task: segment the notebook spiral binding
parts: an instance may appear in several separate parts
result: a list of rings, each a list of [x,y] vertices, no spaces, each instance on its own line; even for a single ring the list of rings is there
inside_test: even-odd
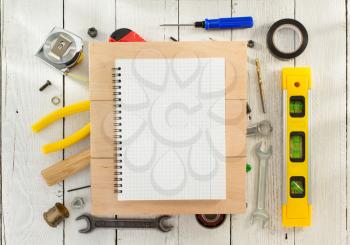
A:
[[[123,193],[122,186],[123,188],[122,181],[122,158],[121,160],[122,155],[121,150],[122,152],[122,131],[121,127],[122,125],[121,118],[122,120],[121,113],[121,106],[122,108],[121,101],[121,67],[113,68],[113,94],[114,100],[113,98],[114,114],[113,118],[114,120],[114,134],[113,138],[114,152],[114,193]]]

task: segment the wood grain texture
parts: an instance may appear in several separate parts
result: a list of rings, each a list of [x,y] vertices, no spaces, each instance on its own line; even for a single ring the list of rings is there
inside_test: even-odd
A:
[[[346,185],[347,181],[346,172],[347,168],[346,157],[346,107],[346,91],[347,87],[346,74],[346,34],[345,1],[317,1],[313,0],[305,2],[296,0],[296,18],[302,21],[308,29],[310,39],[308,47],[303,55],[296,59],[296,66],[311,66],[313,83],[312,92],[312,136],[311,154],[312,169],[311,173],[312,181],[312,226],[307,229],[296,229],[295,236],[295,244],[312,244],[316,243],[329,244],[346,244],[348,235],[346,218],[348,214],[347,207]],[[331,21],[326,21],[322,19],[317,20],[310,15],[327,8],[327,14]],[[330,45],[334,48],[329,49]]]
[[[91,132],[91,140],[94,144],[91,144],[91,156],[94,158],[113,158],[114,154],[113,135],[109,132],[112,132],[114,128],[113,119],[113,101],[91,101],[91,119],[92,123]],[[227,121],[225,130],[226,132],[225,138],[226,142],[226,157],[246,157],[246,148],[245,144],[246,140],[245,130],[246,124],[246,100],[226,100],[225,106],[226,116],[226,121]]]
[[[85,57],[82,63],[72,69],[72,73],[76,74],[83,77],[88,77],[88,44],[92,42],[106,42],[109,36],[115,29],[115,0],[109,0],[100,1],[90,0],[64,0],[65,12],[64,10],[65,28],[68,30],[80,36],[84,41],[84,51]],[[116,240],[116,231],[109,229],[104,229],[93,232],[89,234],[82,234],[77,231],[86,225],[84,221],[75,221],[75,218],[85,212],[91,213],[91,197],[89,188],[70,192],[66,191],[83,186],[90,185],[90,168],[87,168],[64,181],[65,199],[65,203],[70,209],[70,218],[65,221],[65,245],[71,245],[82,244],[86,245],[107,244],[114,244]],[[89,89],[89,85],[85,82],[75,80],[65,77],[65,102],[67,105],[79,101],[88,99]],[[86,112],[70,117],[65,120],[64,131],[65,135],[69,135],[87,123],[90,119],[90,113]],[[81,151],[89,147],[90,143],[89,139],[85,139],[77,144],[65,150],[65,157],[68,157]],[[76,196],[83,197],[87,205],[82,209],[71,209],[71,203]],[[97,38],[91,38],[87,33],[88,27],[95,27],[98,32]]]
[[[91,155],[93,159],[91,163],[93,213],[99,215],[107,215],[112,213],[121,214],[159,214],[163,213],[172,214],[193,214],[197,212],[210,213],[216,212],[231,213],[239,213],[244,211],[245,207],[244,195],[245,163],[245,146],[246,118],[245,114],[246,94],[241,88],[245,88],[246,78],[246,64],[241,61],[246,59],[246,47],[244,42],[208,42],[182,42],[181,44],[174,42],[121,43],[107,44],[99,43],[90,45],[90,79],[91,89],[90,93],[91,99]],[[113,120],[112,116],[113,108],[112,101],[105,101],[112,96],[111,80],[112,76],[110,67],[113,67],[114,60],[120,58],[133,58],[135,57],[152,58],[193,57],[225,57],[226,83],[226,113],[225,117],[226,123],[226,143],[227,149],[226,153],[227,161],[226,171],[227,177],[227,199],[220,201],[194,201],[172,202],[147,201],[133,202],[119,201],[115,199],[113,183],[113,161],[106,161],[107,157],[112,159],[113,153],[112,149],[113,145],[110,136],[113,131]],[[234,165],[230,162],[233,156],[236,160]],[[234,58],[229,54],[235,54]],[[236,137],[236,141],[231,140]]]
[[[166,22],[171,23],[176,23],[178,20],[178,0],[127,0],[129,1],[121,0],[116,0],[116,24],[117,28],[127,27],[133,30],[143,37],[147,41],[170,41],[170,35],[178,39],[178,32],[177,28],[169,29],[160,27],[159,25]],[[174,232],[164,234],[160,234],[156,231],[148,231],[140,230],[136,231],[121,230],[117,231],[117,241],[118,245],[143,244],[147,243],[152,244],[178,244],[179,235],[178,230],[178,216],[175,216],[171,221],[175,228]]]
[[[131,59],[138,58],[152,58],[156,59],[169,58],[196,58],[225,57],[225,83],[226,81],[225,99],[237,99],[245,100],[247,96],[246,89],[246,82],[247,77],[246,70],[246,62],[242,62],[246,57],[246,44],[242,42],[219,42],[221,43],[206,41],[208,42],[152,42],[138,43],[94,43],[90,44],[90,68],[89,72],[90,80],[90,101],[103,100],[113,100],[113,92],[111,80],[114,64],[116,58],[124,59],[127,58]]]
[[[90,149],[88,149],[76,154],[75,154],[65,159],[54,164],[49,167],[44,169],[41,173],[46,182],[49,186],[51,186],[60,182],[89,166],[90,162]]]
[[[343,152],[345,150],[346,154],[346,191],[345,190],[346,199],[345,204],[346,202],[346,211],[348,210],[350,201],[350,183],[347,179],[350,174],[349,164],[350,162],[350,153],[349,149],[350,141],[350,137],[348,137],[348,133],[350,129],[350,124],[348,123],[348,119],[350,115],[350,109],[349,107],[350,99],[349,95],[350,89],[348,86],[349,76],[350,76],[349,63],[350,55],[348,47],[350,38],[350,33],[348,30],[346,33],[346,46],[347,44],[346,51],[346,84],[347,88],[346,93],[346,125],[346,145],[344,150],[343,148]],[[349,236],[349,232],[347,228],[347,224],[349,224],[350,220],[350,216],[346,214],[346,238],[344,242],[345,244],[349,244],[350,242]],[[346,27],[348,27],[350,19],[350,16],[347,14],[346,18]],[[346,13],[350,12],[350,7],[347,3],[346,8]]]
[[[221,244],[230,244],[231,230],[231,223],[230,214],[227,218],[223,226],[213,230],[206,229],[198,225],[194,216],[179,216],[179,243],[182,244],[201,245],[208,244],[216,244],[219,240]],[[206,18],[214,18],[227,17],[231,16],[232,0],[203,0],[199,1],[195,0],[179,0],[179,23],[192,23],[196,21],[203,20]],[[204,41],[213,40],[213,42],[218,41],[227,41],[231,40],[231,35],[232,31],[228,30],[224,30],[206,31],[200,28],[188,27],[179,27],[179,40],[184,41],[190,41],[199,40]],[[168,30],[174,27],[167,27]],[[244,40],[237,39],[237,41],[242,41]],[[244,91],[248,91],[246,87]],[[240,33],[242,30],[238,30]],[[248,79],[247,81],[247,87],[248,85]]]
[[[273,128],[273,134],[269,137],[253,137],[247,139],[248,162],[252,164],[252,170],[247,177],[247,211],[242,215],[232,215],[232,222],[231,235],[232,244],[240,243],[251,244],[294,244],[294,229],[283,229],[281,219],[282,215],[281,211],[282,163],[282,107],[281,72],[282,67],[294,66],[293,60],[289,61],[281,61],[272,56],[269,52],[266,45],[266,35],[269,28],[275,21],[284,18],[293,18],[294,10],[294,2],[289,0],[275,1],[272,0],[264,1],[257,0],[253,1],[245,1],[239,0],[233,2],[232,15],[240,15],[251,14],[254,18],[255,25],[253,29],[240,32],[232,31],[232,38],[235,39],[255,40],[255,47],[248,50],[248,68],[249,72],[248,89],[248,100],[252,110],[252,116],[251,125],[264,119],[271,121]],[[273,147],[273,153],[270,159],[268,169],[266,195],[266,208],[270,217],[267,227],[263,230],[260,223],[257,221],[255,225],[251,225],[251,214],[256,208],[258,183],[259,165],[258,159],[255,153],[254,146],[261,141],[266,148],[270,143]],[[256,71],[255,61],[256,57],[260,59],[263,83],[267,108],[267,113],[263,115],[259,94]],[[269,6],[273,6],[276,11],[271,11]]]
[[[18,244],[128,244],[297,244],[349,244],[347,225],[350,219],[346,214],[350,187],[348,163],[349,153],[345,144],[350,144],[349,139],[346,135],[346,115],[350,115],[347,110],[346,91],[346,44],[345,1],[255,0],[110,0],[103,1],[85,0],[22,1],[17,0],[3,0],[1,4],[2,106],[2,243],[7,245]],[[270,138],[247,138],[247,159],[253,166],[252,172],[247,175],[247,212],[241,215],[233,215],[217,230],[208,230],[199,226],[192,215],[175,216],[171,221],[175,226],[174,231],[164,234],[156,231],[136,230],[115,231],[111,230],[99,230],[83,236],[76,231],[85,224],[73,220],[78,214],[90,211],[90,189],[67,193],[68,189],[90,184],[88,169],[64,182],[64,195],[62,183],[48,188],[40,175],[41,170],[62,159],[62,153],[42,155],[39,148],[44,144],[62,138],[63,132],[67,135],[84,125],[90,119],[87,113],[67,119],[63,131],[63,122],[58,122],[38,134],[31,134],[29,126],[43,115],[57,108],[48,101],[53,95],[65,96],[65,104],[89,98],[87,84],[66,78],[64,89],[62,83],[62,76],[33,56],[52,27],[63,25],[63,18],[67,29],[83,37],[86,42],[105,41],[110,32],[117,28],[128,27],[136,31],[147,40],[168,42],[171,35],[181,40],[206,41],[210,38],[217,40],[252,40],[256,42],[255,48],[248,50],[249,75],[248,96],[252,111],[252,123],[265,119],[270,119],[275,130]],[[281,110],[280,71],[283,66],[311,65],[313,76],[313,124],[318,131],[313,131],[313,154],[313,226],[305,229],[281,229],[280,201],[281,129]],[[294,61],[280,61],[271,56],[266,48],[266,33],[270,24],[279,19],[294,16],[305,24],[310,34],[309,45],[304,53]],[[271,218],[267,230],[250,224],[250,215],[256,203],[257,160],[252,147],[262,139],[265,144],[274,143],[274,152],[269,170],[267,194],[269,198],[267,205]],[[255,21],[254,29],[227,31],[206,31],[189,27],[158,27],[163,23],[188,23],[205,18],[252,15]],[[40,215],[57,201],[64,201],[69,206],[74,196],[82,196],[88,202],[83,210],[71,210],[71,218],[55,229],[48,227]],[[268,114],[261,113],[254,62],[255,57],[261,58],[263,77],[267,98]],[[84,149],[90,144],[85,140],[64,151],[67,157]],[[85,32],[89,26],[95,26],[100,33],[96,39],[89,38]],[[85,58],[85,62],[74,70],[79,74],[88,76],[88,65]],[[54,84],[42,93],[36,91],[48,78]],[[18,38],[19,33],[27,38]]]
[[[113,187],[114,183],[114,164],[113,159],[91,158],[91,166],[92,202],[93,202],[92,213],[101,216],[110,216],[112,213],[126,215],[132,215],[171,214],[196,214],[200,209],[204,213],[218,213],[219,211],[224,213],[228,210],[232,210],[235,212],[240,213],[244,211],[245,207],[244,202],[242,206],[242,203],[241,197],[244,196],[244,188],[241,187],[245,177],[241,174],[236,174],[235,178],[230,177],[231,173],[241,173],[245,171],[245,167],[241,162],[245,163],[246,158],[234,157],[226,158],[226,166],[227,180],[226,185],[227,191],[227,200],[199,201],[184,201],[180,200],[172,201],[118,201],[116,198]]]
[[[2,104],[2,149],[1,153],[2,177],[2,244],[44,244],[61,245],[63,237],[63,225],[59,225],[55,230],[48,226],[42,217],[42,213],[51,207],[57,202],[63,202],[62,186],[57,186],[49,188],[40,176],[41,169],[61,159],[61,153],[55,153],[44,156],[40,151],[41,146],[46,143],[55,141],[62,137],[62,124],[58,123],[52,125],[38,134],[31,133],[30,125],[43,115],[57,108],[50,103],[52,95],[62,95],[62,76],[35,57],[35,53],[39,48],[47,34],[55,26],[60,26],[62,22],[62,2],[58,1],[43,2],[34,0],[25,2],[19,1],[1,1],[2,21],[1,19],[2,31],[1,37],[2,41],[1,51],[2,57],[2,94],[1,98]],[[48,78],[54,85],[44,93],[39,92],[39,88]],[[38,11],[38,5],[46,11]],[[29,38],[19,38],[19,34],[24,36]]]

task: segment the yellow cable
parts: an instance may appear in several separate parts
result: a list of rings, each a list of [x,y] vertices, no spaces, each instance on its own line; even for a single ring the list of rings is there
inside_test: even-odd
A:
[[[42,148],[42,152],[46,154],[52,152],[56,151],[61,150],[75,143],[88,136],[90,132],[90,123],[89,123],[71,135],[59,141],[54,142],[49,144],[44,145]]]
[[[62,119],[62,118],[73,114],[78,113],[85,111],[88,111],[90,108],[90,101],[82,101],[84,102],[80,102],[73,104],[69,105],[52,112],[41,119],[32,125],[32,129],[34,132],[38,132],[49,125],[50,124],[57,120]]]

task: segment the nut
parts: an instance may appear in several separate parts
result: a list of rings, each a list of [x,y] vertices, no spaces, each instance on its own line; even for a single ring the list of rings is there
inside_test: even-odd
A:
[[[85,202],[83,198],[81,197],[75,197],[71,203],[71,207],[74,209],[80,209],[85,207]]]
[[[253,40],[249,40],[247,43],[247,47],[252,48],[255,46],[255,42]]]
[[[90,37],[95,38],[96,37],[98,33],[96,28],[94,27],[90,27],[88,30],[88,34]]]

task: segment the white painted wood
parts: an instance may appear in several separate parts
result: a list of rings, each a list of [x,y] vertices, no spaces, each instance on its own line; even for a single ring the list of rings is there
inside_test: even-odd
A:
[[[345,1],[297,1],[296,3],[296,18],[303,22],[309,31],[309,45],[304,54],[296,59],[296,66],[311,66],[312,70],[313,84],[312,96],[313,100],[312,141],[312,180],[313,226],[307,229],[297,229],[295,235],[295,244],[346,244],[347,240],[346,221],[346,169],[346,67],[346,32]],[[323,18],[314,18],[315,13],[327,13],[327,20]]]
[[[345,148],[346,154],[346,212],[348,212],[348,204],[350,200],[350,194],[349,196],[350,187],[350,183],[347,179],[349,175],[349,171],[350,169],[348,168],[350,160],[350,152],[348,151],[348,147],[350,143],[350,139],[347,132],[350,132],[350,125],[347,121],[350,115],[350,111],[348,107],[349,103],[350,103],[350,99],[348,95],[349,93],[349,87],[347,87],[346,94],[347,94],[346,99],[347,99],[346,104],[346,116],[347,114],[346,127],[347,130],[346,135],[346,144]],[[350,71],[348,67],[349,56],[348,47],[349,43],[348,41],[350,37],[350,32],[346,32],[347,36],[346,45],[347,43],[346,52],[347,58],[346,63],[347,71],[346,69],[347,74],[346,79],[346,84],[348,84],[348,79],[350,75]],[[347,231],[346,235],[346,239],[343,243],[349,244],[349,232]],[[350,220],[350,216],[346,214],[346,228]],[[347,9],[346,8],[347,14],[350,10],[350,7],[348,4],[346,5]],[[346,24],[348,25],[350,18],[348,14],[347,17],[347,22]]]
[[[347,184],[346,141],[346,44],[345,1],[243,0],[127,0],[88,1],[67,0],[63,1],[15,0],[3,0],[1,6],[2,14],[2,97],[2,240],[4,244],[122,244],[295,244],[344,244],[348,243],[346,227],[347,192],[350,188]],[[64,194],[62,184],[48,187],[40,176],[40,170],[63,158],[61,152],[44,155],[40,152],[41,145],[63,138],[63,122],[57,122],[39,134],[31,133],[30,126],[35,120],[57,108],[49,102],[53,95],[65,96],[66,105],[89,97],[86,83],[65,78],[65,94],[60,74],[36,58],[34,54],[52,27],[63,25],[63,12],[66,28],[88,41],[105,41],[114,28],[127,27],[137,32],[147,40],[169,41],[170,36],[184,40],[207,40],[211,38],[217,40],[255,40],[255,49],[249,49],[249,101],[252,108],[252,123],[268,118],[274,126],[274,134],[268,139],[248,139],[248,161],[254,166],[247,179],[247,198],[248,208],[245,214],[228,217],[224,225],[215,230],[206,230],[198,225],[193,216],[177,216],[170,221],[176,226],[171,233],[164,234],[156,231],[126,231],[100,230],[88,235],[80,235],[76,230],[85,225],[73,219],[82,212],[90,210],[90,189],[66,193],[68,189],[90,184],[88,169],[65,181]],[[269,25],[281,18],[295,16],[305,24],[309,32],[309,45],[304,54],[296,59],[296,65],[311,65],[313,73],[313,143],[312,149],[313,205],[313,227],[302,229],[282,229],[281,224],[281,103],[280,71],[283,66],[294,66],[294,61],[280,61],[271,56],[266,48],[265,38]],[[267,194],[269,198],[267,206],[272,218],[266,229],[250,225],[250,216],[255,206],[258,166],[253,147],[260,140],[274,145],[274,152],[269,171]],[[250,30],[220,31],[209,31],[187,27],[158,27],[163,23],[189,23],[206,18],[253,15],[256,26]],[[42,213],[59,201],[64,201],[69,208],[72,199],[79,195],[88,200],[85,210],[71,210],[71,217],[57,228],[51,228],[43,220]],[[267,100],[268,114],[262,115],[256,80],[254,60],[260,57]],[[84,125],[90,119],[87,112],[65,120],[64,133],[68,135]],[[66,157],[88,146],[90,141],[85,140],[65,151]],[[95,26],[100,33],[94,40],[86,35],[89,26]],[[73,72],[87,76],[87,64],[87,59]],[[54,84],[41,94],[37,89],[48,79]]]
[[[167,29],[159,25],[166,22],[177,23],[178,13],[178,0],[150,0],[146,1],[140,0],[132,0],[126,1],[120,0],[116,0],[116,28],[127,28],[131,29],[137,33],[147,41],[170,41],[169,37],[173,36],[177,39],[177,28],[173,29]]]
[[[271,56],[266,46],[266,35],[269,27],[274,22],[282,18],[293,17],[294,9],[293,1],[288,0],[280,1],[260,1],[260,0],[248,1],[238,0],[233,2],[233,8],[232,12],[233,16],[252,15],[254,18],[254,28],[250,30],[246,30],[239,32],[233,31],[232,38],[234,39],[255,40],[255,47],[248,50],[249,73],[248,90],[249,103],[252,109],[252,118],[251,123],[255,123],[265,119],[271,121],[274,130],[272,135],[267,138],[262,137],[254,138],[249,138],[247,143],[248,151],[248,162],[252,164],[252,171],[248,173],[247,182],[247,203],[248,207],[245,214],[232,216],[232,234],[231,239],[233,244],[240,242],[244,244],[293,244],[294,240],[294,231],[281,228],[281,194],[282,178],[281,174],[282,148],[282,110],[281,106],[282,102],[281,81],[281,68],[285,66],[293,66],[293,61],[284,61],[282,62]],[[256,144],[262,140],[265,147],[271,144],[273,145],[273,154],[269,162],[266,195],[266,208],[270,216],[270,221],[265,229],[261,229],[261,223],[257,222],[251,226],[251,215],[256,207],[258,182],[259,164],[254,148]],[[267,113],[263,115],[260,99],[257,81],[255,61],[256,58],[260,59],[264,89],[266,101]],[[270,11],[272,7],[275,11]]]
[[[84,51],[85,57],[82,63],[71,70],[72,74],[77,74],[83,77],[88,77],[88,43],[97,41],[106,42],[109,36],[115,29],[115,0],[102,1],[103,3],[91,0],[65,0],[65,6],[64,17],[66,29],[80,36],[84,41]],[[90,188],[69,192],[67,190],[83,186],[90,185],[90,170],[89,168],[69,178],[64,182],[65,196],[64,195],[65,203],[70,210],[70,217],[65,224],[65,244],[70,245],[83,244],[87,245],[104,244],[114,244],[116,237],[116,232],[112,229],[100,229],[88,234],[84,234],[78,233],[78,230],[86,226],[85,221],[75,221],[75,218],[83,213],[90,213],[91,207],[91,201]],[[87,100],[89,96],[88,87],[88,83],[76,80],[66,77],[65,84],[65,103],[68,105],[78,101]],[[84,125],[89,121],[89,112],[87,112],[67,118],[65,122],[65,135],[69,135]],[[73,146],[66,149],[65,156],[69,156],[89,147],[89,139],[86,139]],[[71,208],[71,203],[76,196],[84,197],[86,204],[85,208],[77,210]],[[88,27],[95,27],[98,31],[98,36],[92,39],[87,33]]]
[[[41,170],[53,162],[61,160],[61,152],[46,155],[42,155],[40,149],[43,144],[58,140],[62,137],[62,123],[57,123],[37,134],[31,133],[31,124],[45,114],[59,107],[51,105],[50,98],[55,95],[62,95],[62,76],[37,58],[33,56],[53,26],[60,26],[62,22],[62,1],[40,1],[36,0],[24,1],[10,1],[4,0],[1,7],[2,13],[2,82],[2,196],[2,238],[3,244],[62,244],[63,232],[63,225],[53,228],[49,227],[42,217],[42,213],[53,206],[56,202],[61,202],[63,195],[61,186],[56,186],[52,188],[47,187],[40,174]],[[48,79],[54,84],[42,93],[37,90]]]
[[[210,18],[231,17],[231,0],[204,0],[200,1],[192,0],[179,1],[179,2],[179,24],[190,24],[196,21],[202,21],[206,18]],[[191,26],[187,27],[180,27],[180,41],[191,41],[198,40],[209,41],[211,37],[213,40],[224,41],[230,40],[231,34],[231,30],[219,30],[207,31],[202,28],[195,28]],[[166,27],[170,29],[175,27]]]
[[[213,229],[209,229],[205,228],[198,224],[196,219],[194,215],[180,215],[179,218],[179,227],[178,225],[179,233],[179,244],[203,244],[207,245],[214,244],[230,244],[230,215],[227,215],[224,223],[220,227]]]

